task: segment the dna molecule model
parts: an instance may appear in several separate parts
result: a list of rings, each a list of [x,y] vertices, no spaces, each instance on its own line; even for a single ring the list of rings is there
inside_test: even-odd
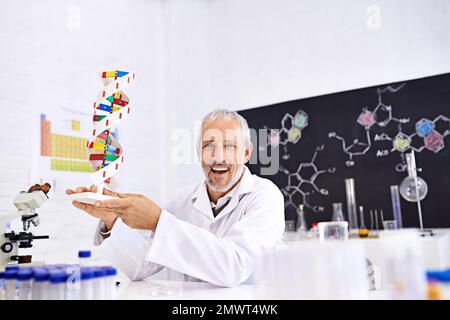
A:
[[[111,179],[119,170],[124,160],[123,148],[115,137],[111,134],[111,130],[116,127],[128,117],[131,111],[130,100],[122,90],[132,83],[133,83],[136,73],[116,70],[111,71],[105,71],[101,73],[101,76],[104,86],[95,101],[93,107],[94,111],[93,116],[93,128],[92,135],[88,141],[87,145],[89,153],[89,158],[95,171],[92,175],[92,181],[97,187],[97,193],[102,195],[105,185],[111,184]]]

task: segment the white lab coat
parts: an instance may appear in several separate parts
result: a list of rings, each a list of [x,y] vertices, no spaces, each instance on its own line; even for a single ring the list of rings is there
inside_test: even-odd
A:
[[[217,206],[230,201],[218,215],[214,217],[208,196],[205,182],[180,190],[171,200],[169,204],[162,212],[155,232],[133,230],[118,219],[115,224],[110,236],[104,240],[98,232],[102,225],[100,222],[95,236],[94,243],[101,246],[101,251],[108,259],[133,280],[138,280],[151,276],[166,267],[184,275],[184,280],[200,280],[222,286],[235,286],[248,280],[253,272],[257,256],[264,251],[272,249],[281,242],[284,229],[284,198],[278,187],[269,180],[251,174],[246,166],[243,177],[236,187],[218,201]]]

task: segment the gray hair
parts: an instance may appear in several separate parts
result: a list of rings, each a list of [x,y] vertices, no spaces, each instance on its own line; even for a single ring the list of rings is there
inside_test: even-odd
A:
[[[240,125],[244,139],[244,147],[251,145],[251,136],[249,127],[246,119],[236,112],[225,109],[216,109],[203,117],[200,128],[199,140],[197,146],[199,150],[200,148],[202,136],[202,129],[205,124],[209,122],[217,119],[221,119],[227,121],[233,120],[237,121]]]

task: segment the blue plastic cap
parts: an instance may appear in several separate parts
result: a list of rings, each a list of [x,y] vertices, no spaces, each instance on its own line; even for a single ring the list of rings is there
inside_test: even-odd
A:
[[[61,271],[61,270],[53,268],[54,269],[47,269],[45,270],[49,273],[52,273]]]
[[[49,280],[50,277],[49,272],[48,273],[45,269],[43,270],[39,270],[34,272],[34,281],[39,282],[41,282]]]
[[[22,269],[18,271],[16,276],[18,281],[23,281],[32,279],[33,275],[33,273],[31,269],[27,268],[26,269]]]
[[[103,267],[103,268],[106,272],[106,276],[113,276],[117,275],[117,269],[111,266],[106,266],[108,267]]]
[[[66,281],[66,274],[62,271],[53,271],[49,273],[50,279],[50,283],[55,284],[62,283]]]
[[[450,269],[443,271],[431,271],[427,272],[427,276],[428,280],[433,281],[443,282],[447,283],[450,282]]]
[[[17,271],[21,268],[18,266],[6,266],[5,269],[5,271]]]
[[[54,265],[54,267],[60,270],[66,270],[68,266],[67,264],[56,264],[58,265]]]
[[[83,267],[85,268],[81,268],[81,280],[86,280],[94,278],[94,271],[93,269],[88,267]]]
[[[94,271],[94,276],[95,278],[102,277],[106,276],[107,274],[105,269],[99,268],[95,268]]]
[[[42,268],[44,268],[48,270],[53,269],[57,269],[55,265],[46,265]]]
[[[12,279],[16,279],[17,271],[15,270],[9,270],[4,272],[4,278],[5,280]]]
[[[85,251],[79,251],[78,256],[80,258],[87,258],[91,257],[91,251],[87,250],[83,250]]]

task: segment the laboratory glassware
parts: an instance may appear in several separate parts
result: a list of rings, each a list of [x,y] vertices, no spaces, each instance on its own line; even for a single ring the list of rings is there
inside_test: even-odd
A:
[[[329,241],[342,240],[348,240],[348,221],[333,221],[331,222],[322,222],[318,223],[319,231],[319,238],[321,242]]]
[[[345,180],[346,195],[347,205],[348,218],[350,237],[355,236],[357,235],[358,227],[357,212],[355,192],[355,185],[353,177]]]

